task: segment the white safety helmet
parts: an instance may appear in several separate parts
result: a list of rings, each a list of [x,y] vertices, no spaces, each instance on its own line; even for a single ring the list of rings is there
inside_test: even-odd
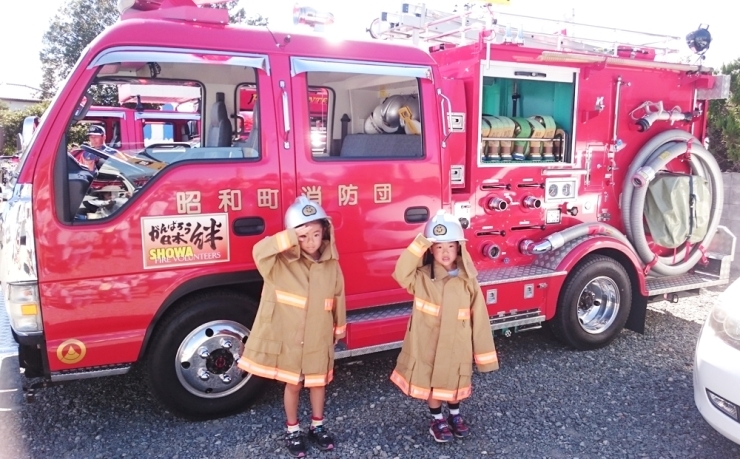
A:
[[[424,236],[436,243],[466,241],[462,227],[458,219],[443,210],[439,210],[435,216],[427,223],[424,229]]]
[[[310,222],[327,218],[326,213],[320,205],[310,200],[305,196],[301,195],[296,200],[288,209],[284,218],[285,228],[294,228]]]

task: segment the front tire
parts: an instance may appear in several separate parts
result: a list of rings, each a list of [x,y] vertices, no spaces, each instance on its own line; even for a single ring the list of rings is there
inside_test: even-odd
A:
[[[612,342],[623,329],[629,315],[632,298],[632,284],[624,267],[614,259],[601,255],[592,254],[585,257],[567,277],[559,297],[556,314],[552,321],[553,333],[563,342],[579,350],[590,350],[603,347]]]
[[[258,393],[265,381],[239,369],[234,361],[241,355],[255,317],[257,306],[251,299],[235,292],[201,293],[186,300],[167,316],[157,329],[149,350],[147,367],[151,388],[156,398],[171,412],[182,417],[195,420],[212,419],[242,411]]]

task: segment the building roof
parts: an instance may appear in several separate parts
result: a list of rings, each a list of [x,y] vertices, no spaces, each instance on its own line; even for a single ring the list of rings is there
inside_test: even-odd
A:
[[[35,95],[40,91],[40,89],[21,84],[2,82],[0,82],[0,100],[37,102],[41,100]]]

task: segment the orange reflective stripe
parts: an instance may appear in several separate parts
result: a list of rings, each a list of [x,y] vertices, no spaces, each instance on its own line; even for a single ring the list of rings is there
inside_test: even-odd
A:
[[[431,392],[431,390],[410,384],[401,374],[394,370],[390,378],[392,382],[396,384],[402,391],[403,393],[412,397],[424,400],[428,399]]]
[[[438,316],[440,311],[440,306],[423,300],[419,298],[415,298],[415,308],[423,312],[434,316]]]
[[[300,374],[289,372],[274,367],[270,367],[258,364],[248,359],[240,358],[238,362],[238,367],[244,371],[248,372],[254,375],[270,379],[274,379],[293,384],[297,384],[300,380]]]
[[[282,291],[276,290],[275,293],[277,302],[291,306],[302,308],[305,308],[307,300],[307,298]]]
[[[342,325],[334,328],[334,333],[335,335],[339,335],[345,333],[346,329],[346,325]]]
[[[334,303],[334,299],[332,298],[325,300],[325,304],[324,307],[325,311],[332,311],[333,309]]]
[[[430,389],[426,389],[418,386],[412,385],[410,387],[409,395],[415,398],[423,399],[424,400],[428,399],[431,392]]]
[[[392,382],[396,384],[400,388],[404,394],[408,394],[409,390],[409,385],[407,381],[398,372],[394,370],[390,378]]]
[[[287,229],[276,234],[276,239],[279,253],[284,251],[291,247],[290,238]]]
[[[470,309],[459,309],[458,314],[458,320],[469,320],[470,318]]]
[[[492,363],[497,361],[497,355],[496,350],[488,353],[482,354],[477,354],[474,356],[476,364],[482,365]]]
[[[437,399],[435,400],[453,401],[456,399],[456,395],[457,391],[446,390],[435,388],[432,392],[432,398]]]
[[[425,251],[425,249],[423,245],[419,242],[418,241],[414,241],[408,246],[408,250],[414,255],[418,257],[421,257]]]
[[[471,394],[471,386],[467,386],[469,387],[458,389],[457,394],[457,400],[461,400],[470,396]]]
[[[304,387],[316,387],[325,386],[333,380],[333,370],[325,374],[305,375]]]
[[[461,400],[470,396],[471,392],[471,387],[469,386],[464,388],[453,390],[433,389],[431,393],[431,397],[436,400],[449,401],[457,401]]]

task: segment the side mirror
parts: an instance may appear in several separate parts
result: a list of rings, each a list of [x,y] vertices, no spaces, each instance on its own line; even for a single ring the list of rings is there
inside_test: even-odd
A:
[[[86,116],[91,105],[93,101],[93,99],[89,91],[86,91],[84,98],[84,104],[78,107],[73,117],[73,121],[79,121],[83,120]]]
[[[29,116],[24,119],[22,129],[22,134],[19,134],[20,138],[20,146],[19,151],[25,148],[32,137],[35,130],[38,124],[38,117],[34,116]]]

